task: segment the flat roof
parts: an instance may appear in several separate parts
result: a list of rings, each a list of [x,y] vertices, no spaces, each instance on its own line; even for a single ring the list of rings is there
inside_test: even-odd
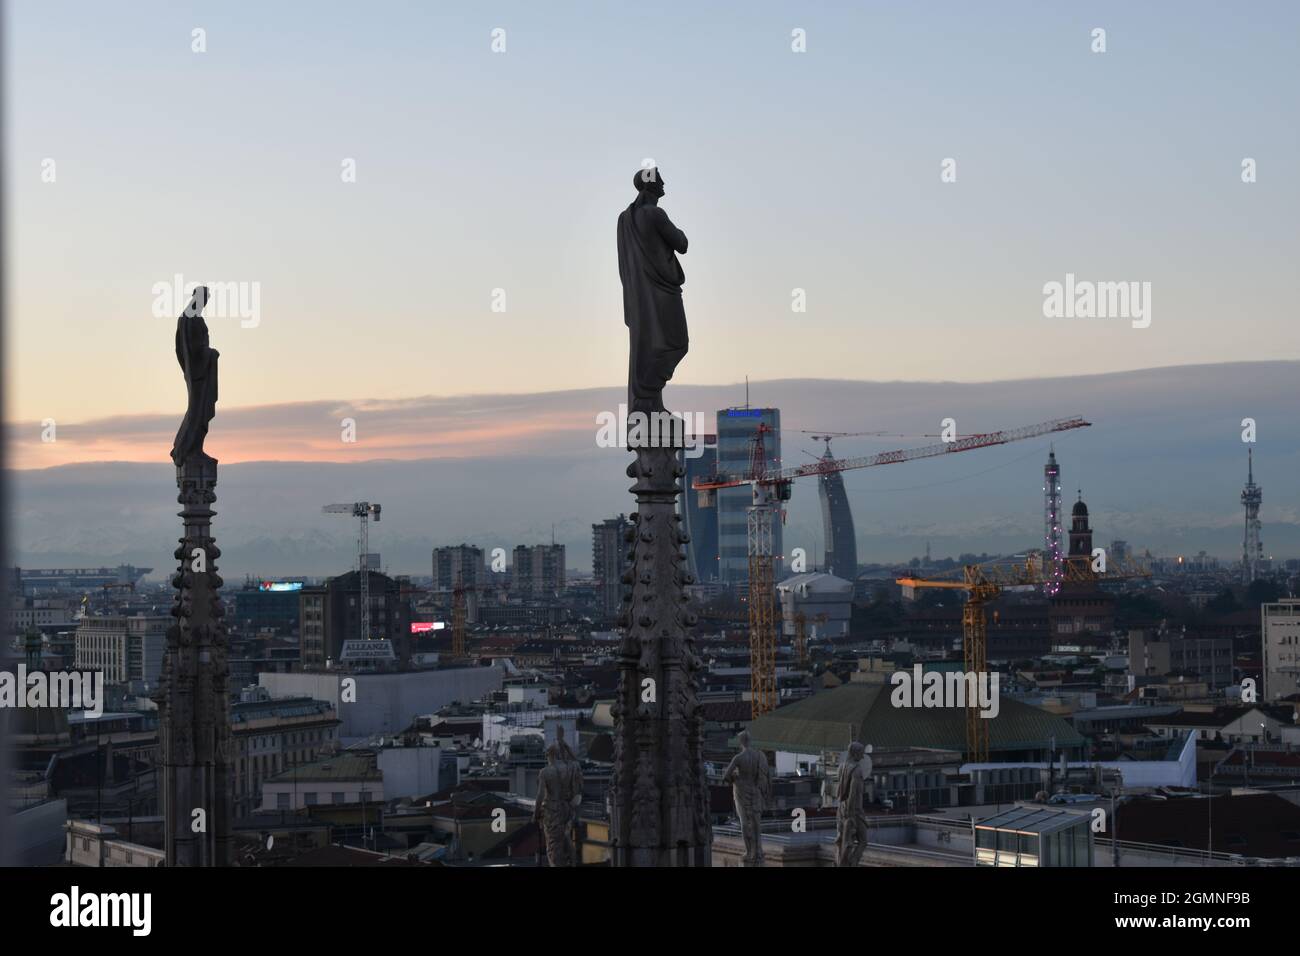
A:
[[[1018,805],[1012,809],[977,822],[976,828],[1035,834],[1053,833],[1075,826],[1090,819],[1090,814],[1069,811],[1054,807]]]
[[[267,779],[266,783],[283,783],[297,781],[327,781],[360,780],[367,781],[382,780],[382,774],[374,764],[368,754],[354,753],[343,753],[287,769]]]

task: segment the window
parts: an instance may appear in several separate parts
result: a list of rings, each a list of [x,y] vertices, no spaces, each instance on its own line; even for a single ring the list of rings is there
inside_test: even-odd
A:
[[[1088,825],[1078,825],[1073,828],[1074,859],[1073,865],[1079,867],[1091,867],[1093,863],[1090,842],[1090,830]]]
[[[998,830],[997,834],[998,866],[1016,866],[1017,836],[1015,832]]]
[[[289,793],[277,793],[277,809],[284,810],[289,808]]]
[[[345,802],[345,794],[342,792],[332,792],[332,802],[336,804],[341,804]]]
[[[318,804],[318,794],[314,791],[309,791],[305,793],[305,804],[308,806],[313,806]]]

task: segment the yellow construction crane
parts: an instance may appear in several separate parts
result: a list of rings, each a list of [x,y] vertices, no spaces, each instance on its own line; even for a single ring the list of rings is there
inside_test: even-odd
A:
[[[794,647],[797,666],[801,668],[807,668],[809,661],[807,642],[807,616],[805,612],[801,611],[795,615],[795,638]],[[813,620],[817,625],[824,624],[830,617],[824,612],[814,616]]]
[[[805,664],[807,657],[806,642],[807,638],[806,631],[806,614],[800,610],[795,616],[795,654],[797,666],[802,668]]]
[[[968,674],[982,675],[987,673],[987,628],[986,605],[1006,590],[1039,588],[1048,580],[1041,566],[1032,559],[1027,559],[1024,563],[1000,567],[971,564],[963,566],[963,577],[961,581],[936,578],[900,577],[895,582],[905,588],[929,588],[963,590],[968,593],[962,614],[964,671]],[[1136,565],[1126,564],[1111,572],[1093,571],[1092,557],[1083,558],[1076,557],[1062,562],[1061,570],[1063,582],[1093,586],[1098,582],[1150,576],[1148,571]],[[966,709],[966,760],[972,763],[987,762],[989,747],[988,720],[980,716],[980,703],[969,694]]]
[[[466,638],[467,620],[467,592],[480,590],[477,586],[467,586],[457,582],[453,588],[452,621],[452,635],[451,656],[458,661],[463,660],[467,655]]]
[[[451,656],[458,661],[466,656],[465,638],[466,626],[466,605],[464,588],[458,585],[453,590],[452,625],[452,643]]]
[[[382,505],[366,502],[356,502],[326,505],[322,508],[322,512],[348,515],[359,518],[358,557],[360,600],[360,617],[361,639],[368,640],[372,638],[371,625],[371,611],[369,588],[369,528],[368,521],[372,518],[376,523],[380,521],[382,510]]]
[[[967,435],[924,446],[850,459],[821,458],[810,464],[781,469],[768,469],[764,437],[774,429],[761,422],[750,440],[749,473],[743,476],[719,473],[698,478],[692,483],[701,507],[714,507],[718,489],[750,485],[753,500],[747,515],[748,593],[752,717],[757,718],[775,709],[777,701],[775,672],[776,641],[773,537],[773,515],[778,511],[784,521],[783,503],[791,498],[793,481],[797,478],[898,463],[988,447],[1091,425],[1077,416],[1008,430]]]

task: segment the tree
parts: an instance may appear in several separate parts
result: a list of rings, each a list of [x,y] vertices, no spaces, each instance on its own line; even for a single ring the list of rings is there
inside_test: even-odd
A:
[[[1225,588],[1220,594],[1206,603],[1205,607],[1208,612],[1218,615],[1226,615],[1241,609],[1231,588]]]
[[[1276,602],[1280,596],[1280,588],[1273,582],[1266,579],[1256,579],[1246,588],[1245,601],[1247,606],[1256,606],[1260,604]]]

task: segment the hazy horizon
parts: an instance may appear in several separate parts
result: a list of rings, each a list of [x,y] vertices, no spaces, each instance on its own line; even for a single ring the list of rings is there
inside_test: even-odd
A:
[[[950,415],[963,435],[1082,414],[1093,426],[1048,437],[895,466],[845,472],[863,563],[921,554],[929,540],[935,555],[1023,550],[1042,538],[1042,463],[1053,444],[1063,470],[1063,494],[1070,502],[1082,488],[1099,543],[1119,538],[1157,553],[1211,553],[1230,560],[1240,552],[1247,450],[1253,448],[1266,556],[1300,557],[1300,486],[1289,479],[1300,471],[1300,422],[1293,413],[1300,363],[1279,360],[980,384],[819,381],[750,382],[751,402],[782,408],[782,464],[797,465],[823,450],[807,431],[931,433]],[[320,514],[321,505],[334,501],[379,500],[386,516],[371,541],[392,569],[424,574],[433,546],[468,541],[488,547],[543,543],[554,537],[577,555],[589,554],[592,523],[631,509],[626,450],[597,446],[595,414],[622,401],[621,387],[533,395],[403,404],[359,414],[352,461],[228,461],[222,456],[246,435],[307,448],[341,407],[334,404],[258,412],[219,411],[208,448],[222,461],[215,527],[228,574],[339,573],[355,561],[354,525]],[[175,470],[165,453],[177,423],[173,416],[153,416],[148,425],[123,418],[119,426],[137,449],[154,450],[146,463],[87,463],[12,472],[16,561],[32,566],[129,563],[165,568],[175,536]],[[823,545],[815,479],[797,480],[786,523],[785,544],[818,556]],[[673,385],[667,390],[668,405],[710,412],[743,402],[743,388]],[[925,444],[933,439],[835,438],[833,451],[842,458]],[[513,417],[519,431],[509,442],[495,436],[501,420]],[[1257,443],[1243,443],[1241,421],[1249,416],[1257,422]],[[366,450],[371,440],[389,454],[387,460]],[[94,428],[89,439],[103,442],[104,429]],[[332,423],[331,451],[341,445]]]
[[[572,414],[555,417],[537,403],[598,394],[602,401],[587,403],[593,412],[617,411],[618,387],[610,385],[578,389],[457,395],[415,395],[389,402],[367,399],[218,408],[207,446],[225,464],[268,462],[375,462],[504,455],[504,441],[528,442],[555,431],[596,433],[596,424]],[[166,461],[179,415],[160,412],[57,424],[54,441],[42,441],[41,422],[5,422],[9,470],[26,471],[83,463]],[[800,384],[821,385],[1017,387],[1064,378],[1079,381],[1163,372],[1293,364],[1300,378],[1300,359],[1159,366],[1070,376],[1040,376],[979,382],[793,377],[748,382],[754,406],[762,405],[764,392]],[[670,385],[665,393],[668,405],[674,409],[673,396],[714,396],[714,406],[688,409],[705,412],[711,429],[714,411],[744,402],[746,382],[726,384]],[[782,430],[845,431],[867,426],[847,409],[835,413],[837,422],[785,422]],[[1032,424],[1036,419],[979,423],[961,433]],[[298,453],[290,457],[259,457],[270,445],[287,445]],[[341,416],[356,420],[355,442],[342,442]],[[447,429],[441,445],[426,433],[431,429]],[[492,425],[493,416],[518,419]],[[725,394],[735,398],[726,405],[716,403]],[[1088,415],[1082,409],[1063,413]],[[505,401],[505,410],[490,407]],[[872,431],[888,423],[874,422]],[[408,445],[393,444],[404,437]]]

